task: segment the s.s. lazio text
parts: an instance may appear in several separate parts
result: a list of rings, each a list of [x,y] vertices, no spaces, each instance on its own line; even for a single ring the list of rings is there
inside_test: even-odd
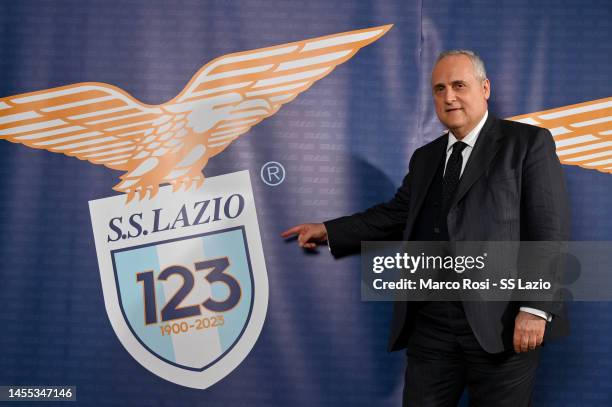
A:
[[[107,236],[107,242],[115,242],[120,240],[130,239],[170,230],[217,222],[226,219],[236,219],[241,215],[245,207],[245,198],[239,194],[233,194],[226,197],[222,196],[196,202],[192,204],[184,204],[176,211],[171,212],[163,208],[156,208],[146,212],[139,212],[124,216],[119,216],[111,218],[108,224],[110,231]]]

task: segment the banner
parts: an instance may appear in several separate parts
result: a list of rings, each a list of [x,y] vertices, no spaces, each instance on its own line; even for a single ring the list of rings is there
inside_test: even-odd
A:
[[[0,311],[4,334],[0,336],[0,386],[49,386],[44,396],[62,393],[79,405],[334,406],[400,406],[406,354],[385,352],[392,303],[363,301],[359,255],[335,261],[325,247],[310,252],[279,236],[283,230],[302,222],[318,222],[355,212],[391,198],[407,171],[411,154],[444,131],[435,114],[429,77],[438,53],[446,49],[473,48],[485,62],[491,85],[490,114],[551,129],[568,186],[571,209],[571,241],[612,241],[612,162],[611,5],[598,1],[541,2],[365,1],[140,1],[24,1],[0,3]],[[572,335],[544,346],[534,394],[535,406],[604,406],[612,404],[611,304],[607,301],[573,301],[569,306]]]

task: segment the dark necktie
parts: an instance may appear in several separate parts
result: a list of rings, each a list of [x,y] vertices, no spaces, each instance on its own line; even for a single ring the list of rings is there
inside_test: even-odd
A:
[[[443,189],[442,193],[443,207],[445,211],[449,209],[450,203],[453,197],[460,179],[461,170],[463,161],[462,152],[466,146],[468,145],[460,141],[456,141],[452,147],[452,153],[446,165],[446,168],[443,179]]]

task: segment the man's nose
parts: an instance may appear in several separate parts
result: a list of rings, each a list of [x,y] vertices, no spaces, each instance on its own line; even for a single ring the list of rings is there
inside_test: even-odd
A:
[[[445,91],[445,97],[444,99],[445,103],[450,104],[451,104],[456,100],[456,96],[454,91],[450,88]]]

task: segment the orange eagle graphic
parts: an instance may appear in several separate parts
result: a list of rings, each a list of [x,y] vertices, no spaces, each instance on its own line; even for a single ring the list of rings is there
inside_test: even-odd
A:
[[[594,169],[606,173],[612,173],[612,97],[596,100],[513,117],[509,119],[548,128],[555,139],[557,155],[562,163],[568,165],[576,165],[586,169]]]
[[[113,169],[125,171],[113,189],[127,194],[128,202],[137,196],[141,199],[155,196],[161,184],[172,184],[175,191],[182,187],[187,189],[194,183],[201,185],[204,180],[202,171],[209,159],[220,153],[236,139],[262,120],[275,114],[283,104],[290,102],[320,79],[331,73],[336,66],[348,60],[361,48],[377,40],[393,26],[386,25],[222,56],[208,63],[195,74],[180,94],[168,102],[158,105],[146,105],[115,86],[96,82],[81,83],[8,97],[0,99],[0,139],[68,155]]]
[[[68,155],[113,169],[125,171],[113,189],[127,194],[128,202],[137,196],[141,199],[155,196],[161,184],[171,184],[175,190],[204,182],[203,170],[209,159],[220,153],[236,139],[262,120],[275,114],[280,108],[356,54],[358,50],[382,37],[393,25],[385,25],[265,48],[225,55],[208,63],[195,74],[180,94],[168,102],[158,105],[143,104],[123,90],[108,84],[91,82],[81,83],[8,97],[0,98],[0,139]],[[557,152],[562,163],[612,174],[612,97],[509,118],[550,129],[556,142]]]

